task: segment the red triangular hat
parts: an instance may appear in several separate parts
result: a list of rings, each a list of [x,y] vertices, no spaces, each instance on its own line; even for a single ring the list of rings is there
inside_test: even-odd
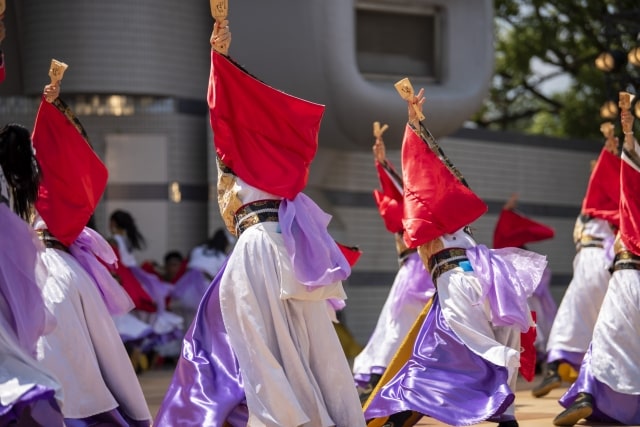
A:
[[[266,85],[244,71],[224,56],[212,51],[212,62],[208,98],[211,122],[217,155],[237,176],[250,185],[266,192],[292,200],[306,185],[311,162],[317,150],[319,129],[324,107],[292,96]]]
[[[389,174],[385,167],[376,161],[376,167],[382,191],[378,190],[374,190],[373,194],[380,214],[388,231],[395,233],[401,232],[403,228],[402,222],[403,212],[403,196],[397,184]],[[395,171],[390,163],[389,165],[390,168]]]
[[[509,209],[503,209],[498,220],[494,233],[493,246],[495,249],[509,247],[521,247],[527,244],[549,239],[554,237],[555,233],[553,229],[541,223],[537,222]]]
[[[452,233],[476,220],[487,211],[487,206],[473,191],[460,182],[419,136],[407,125],[405,131],[402,149],[403,181],[404,185],[404,242],[410,248],[414,248],[448,233]]]
[[[640,199],[638,196],[640,193],[640,173],[631,166],[626,161],[622,161],[621,172],[621,179],[620,227],[619,230],[624,245],[632,252],[636,255],[640,256]]]
[[[620,197],[620,166],[621,162],[620,158],[603,148],[590,177],[589,182],[582,206],[582,213],[589,215],[593,217],[603,219],[614,225],[618,226],[620,219],[619,209]]]
[[[358,261],[362,255],[362,251],[357,247],[352,247],[346,246],[336,241],[337,246],[345,257],[350,266],[353,267]]]
[[[402,199],[399,200],[389,197],[378,190],[374,190],[373,194],[377,205],[380,216],[381,216],[388,231],[392,233],[400,233],[403,229],[403,225],[402,221],[403,217],[403,203]]]
[[[70,246],[79,235],[88,222],[105,190],[108,178],[108,171],[80,132],[65,114],[43,98],[35,122],[32,138],[36,156],[42,171],[42,178],[36,203],[36,209],[47,225],[49,232],[65,245]]]
[[[393,178],[390,175],[390,173],[397,175],[393,166],[388,160],[387,163],[387,167],[391,172],[388,171],[383,165],[376,161],[375,163],[378,176],[381,188],[383,194],[399,202],[402,200],[403,196],[401,188],[402,184],[395,182]]]

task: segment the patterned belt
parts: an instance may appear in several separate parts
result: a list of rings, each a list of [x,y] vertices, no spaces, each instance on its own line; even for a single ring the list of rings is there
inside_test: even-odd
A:
[[[35,230],[39,238],[43,243],[46,248],[51,248],[60,250],[65,252],[70,253],[69,248],[63,244],[56,238],[52,235],[51,235],[49,231],[45,229],[40,230]]]
[[[604,247],[604,239],[588,235],[583,235],[580,239],[576,244],[576,251],[580,251],[580,249],[585,248],[593,247],[602,248]]]
[[[629,270],[627,269],[636,270],[640,270],[640,256],[638,256],[629,251],[624,251],[617,253],[614,259],[613,267],[613,271],[624,270]]]
[[[407,259],[410,255],[417,252],[417,249],[414,249],[410,248],[401,252],[398,256],[398,262],[401,267]]]
[[[432,278],[434,284],[436,284],[437,278],[448,271],[460,266],[462,262],[468,261],[466,254],[466,250],[461,248],[448,248],[450,249],[445,249],[433,255],[429,258],[428,265]]]
[[[278,212],[280,204],[280,200],[261,200],[244,205],[234,214],[234,223],[236,231],[236,235],[239,237],[246,229],[256,224],[264,222],[278,222]]]

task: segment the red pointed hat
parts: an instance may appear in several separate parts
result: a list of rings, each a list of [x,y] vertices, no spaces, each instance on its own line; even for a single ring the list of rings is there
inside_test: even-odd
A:
[[[621,161],[621,179],[620,227],[619,230],[624,245],[632,252],[636,255],[640,256],[640,198],[637,197],[640,192],[640,173],[625,161]]]
[[[503,209],[498,220],[494,233],[493,246],[495,249],[509,247],[521,247],[527,244],[549,239],[554,237],[555,233],[553,229],[541,223],[537,222],[509,209]]]
[[[32,138],[36,156],[42,171],[42,178],[36,203],[36,209],[47,225],[49,232],[64,244],[68,246],[74,242],[88,222],[105,190],[108,178],[108,171],[79,130],[65,114],[43,98],[35,122]]]
[[[316,153],[321,119],[324,112],[324,106],[294,97],[264,84],[241,69],[225,56],[212,51],[212,62],[208,98],[215,147],[218,156],[237,176],[250,185],[266,192],[292,200],[306,185],[311,162]]]
[[[619,157],[609,152],[603,148],[591,174],[582,207],[582,213],[589,215],[593,217],[603,219],[617,226],[620,221],[619,207],[620,199],[620,169],[621,161]]]
[[[358,247],[354,247],[346,246],[336,241],[338,247],[348,262],[350,267],[353,267],[359,260],[362,254],[362,252]]]
[[[415,248],[447,233],[452,233],[476,220],[487,211],[487,206],[474,192],[459,181],[456,177],[411,128],[408,124],[405,131],[402,149],[403,180],[404,186],[404,215],[403,219],[405,244],[410,248]]]
[[[403,214],[403,195],[398,186],[389,175],[389,174],[381,164],[376,161],[376,167],[382,191],[378,190],[374,190],[373,194],[380,214],[388,231],[392,233],[397,233],[403,230],[402,220]],[[394,167],[389,164],[390,169]]]
[[[388,196],[378,190],[374,190],[373,194],[380,214],[388,231],[392,233],[400,233],[403,229],[403,225],[402,221],[403,217],[403,203],[402,199],[398,200]]]

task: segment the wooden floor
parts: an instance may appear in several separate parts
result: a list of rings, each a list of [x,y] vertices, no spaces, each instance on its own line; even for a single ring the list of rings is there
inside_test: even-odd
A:
[[[540,378],[536,378],[532,384],[522,382],[518,384],[519,389],[516,399],[516,416],[521,427],[535,427],[552,426],[552,420],[562,409],[557,401],[567,388],[556,389],[544,398],[535,398],[531,395],[530,390],[533,384],[537,384]],[[172,376],[172,369],[165,368],[157,370],[147,371],[139,377],[152,414],[155,416]],[[447,425],[424,417],[417,426],[443,426]],[[610,427],[615,425],[589,423],[583,422],[579,425],[587,426]],[[496,424],[487,422],[477,425],[496,427]]]

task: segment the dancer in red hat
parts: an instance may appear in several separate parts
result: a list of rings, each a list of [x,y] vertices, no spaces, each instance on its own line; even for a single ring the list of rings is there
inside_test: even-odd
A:
[[[110,274],[104,264],[114,264],[116,258],[108,243],[96,232],[85,227],[105,189],[107,178],[107,170],[89,145],[84,129],[68,107],[58,97],[60,87],[58,83],[46,86],[33,131],[33,144],[42,173],[35,209],[37,214],[33,225],[46,247],[42,257],[49,274],[43,287],[45,302],[56,318],[57,328],[39,341],[38,359],[61,380],[65,399],[62,409],[66,425],[75,426],[103,425],[126,426],[150,426],[151,417],[140,386],[111,316],[126,313],[133,307],[131,300]]]
[[[218,164],[218,199],[221,215],[229,231],[238,238],[232,254],[214,282],[218,294],[206,294],[200,308],[219,308],[226,335],[210,336],[203,345],[192,336],[200,330],[220,328],[197,316],[185,340],[182,358],[156,421],[160,424],[201,425],[204,419],[210,425],[221,425],[227,422],[235,425],[298,426],[364,426],[365,422],[351,372],[330,318],[326,300],[346,298],[341,282],[350,274],[349,263],[326,230],[331,217],[301,192],[306,186],[310,166],[317,149],[317,138],[324,107],[286,94],[261,82],[236,65],[226,54],[231,39],[226,20],[215,24],[212,40],[211,69],[208,98]],[[209,341],[219,338],[230,347],[209,348]],[[249,420],[241,420],[243,406]]]
[[[574,229],[574,240],[577,252],[573,264],[573,277],[562,299],[549,335],[547,346],[547,372],[541,382],[531,390],[535,398],[544,396],[554,389],[561,386],[563,380],[559,373],[560,363],[567,363],[577,372],[591,341],[593,330],[611,275],[609,270],[613,257],[612,250],[615,230],[619,225],[620,175],[620,159],[618,155],[617,140],[612,133],[607,133],[607,139],[591,175],[581,211]]]
[[[555,231],[546,225],[531,219],[516,210],[518,195],[514,193],[504,206],[500,214],[494,232],[493,247],[496,249],[508,247],[518,247],[526,250],[526,244],[547,240],[554,237]],[[535,312],[536,319],[535,338],[535,352],[532,356],[532,367],[535,367],[535,360],[541,361],[545,360],[547,341],[557,310],[557,306],[550,291],[551,271],[548,267],[544,271],[542,281],[536,288],[535,292],[528,300],[530,309]],[[530,381],[533,379],[534,369],[525,378]]]
[[[462,181],[459,173],[451,164],[419,121],[414,105],[421,106],[424,101],[421,90],[418,96],[409,98],[409,123],[406,127],[402,149],[402,159],[404,190],[404,240],[408,247],[416,248],[432,277],[437,290],[430,310],[416,338],[411,356],[390,381],[383,385],[368,403],[365,412],[366,419],[388,417],[385,427],[413,426],[416,412],[452,425],[468,425],[490,420],[498,422],[501,427],[517,426],[514,411],[514,392],[520,358],[520,334],[527,331],[533,324],[526,301],[540,281],[546,262],[543,256],[515,248],[491,250],[475,242],[466,226],[486,212],[487,207]]]
[[[386,156],[384,141],[381,135],[376,137],[376,141],[373,147],[375,165],[378,173],[381,189],[373,192],[379,212],[388,231],[394,234],[400,268],[397,273],[379,317],[375,328],[364,350],[355,358],[353,367],[354,377],[360,390],[360,399],[364,403],[368,398],[425,305],[435,292],[434,285],[415,248],[409,249],[402,238],[403,228],[402,222],[403,208],[403,186],[402,179]]]
[[[567,408],[554,419],[554,425],[570,426],[585,418],[591,421],[616,422],[625,425],[640,425],[640,342],[637,338],[640,327],[640,226],[640,147],[634,138],[632,130],[634,118],[628,110],[623,109],[621,113],[622,125],[625,135],[619,181],[621,188],[620,215],[620,228],[616,236],[613,272],[594,328],[592,341],[581,365],[578,379],[560,399],[560,404]]]

